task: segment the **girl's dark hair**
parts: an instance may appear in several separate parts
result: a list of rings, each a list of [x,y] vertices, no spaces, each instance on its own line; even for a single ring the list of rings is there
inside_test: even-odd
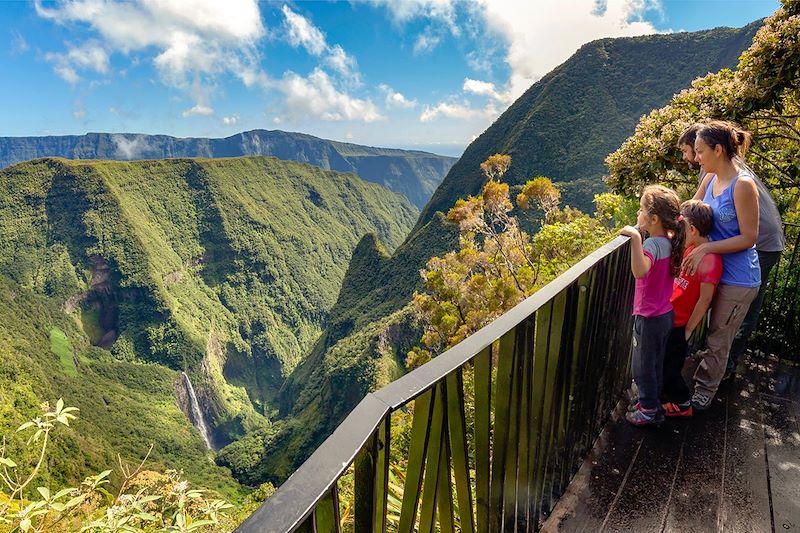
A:
[[[751,142],[751,135],[748,131],[743,130],[736,124],[731,122],[718,120],[711,120],[701,126],[696,135],[704,141],[712,149],[719,145],[723,146],[726,156],[730,159],[737,155],[743,158],[749,147]]]
[[[713,229],[714,222],[712,209],[709,205],[699,200],[689,200],[681,203],[681,214],[689,223],[696,228],[702,237],[707,237]]]
[[[672,234],[671,267],[672,276],[677,276],[680,270],[685,240],[685,226],[679,218],[681,214],[679,197],[673,190],[659,185],[650,185],[645,187],[642,194],[643,204],[648,214],[658,216],[664,229]]]

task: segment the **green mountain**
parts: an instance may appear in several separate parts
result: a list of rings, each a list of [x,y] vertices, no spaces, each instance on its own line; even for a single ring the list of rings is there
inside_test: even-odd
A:
[[[4,426],[30,414],[41,399],[61,397],[84,412],[84,430],[67,456],[77,456],[85,438],[97,452],[94,463],[74,467],[82,473],[96,467],[117,447],[143,456],[151,439],[157,441],[153,459],[170,468],[196,461],[196,467],[184,469],[196,479],[215,479],[215,486],[228,487],[233,483],[226,471],[208,463],[200,433],[192,430],[189,420],[209,426],[209,442],[217,449],[256,430],[269,430],[278,409],[277,394],[285,379],[324,330],[353,251],[363,235],[373,233],[392,249],[401,243],[419,213],[403,196],[354,176],[267,157],[181,159],[129,162],[40,159],[0,170],[0,291],[3,295],[0,336],[5,340],[0,368],[0,395],[3,406],[24,405]],[[199,422],[193,408],[201,410]]]
[[[424,152],[370,147],[321,139],[307,134],[278,131],[254,130],[223,138],[177,138],[169,136],[122,133],[89,133],[85,135],[32,137],[0,137],[0,168],[16,163],[41,157],[61,157],[69,159],[92,159],[125,160],[196,157],[212,158],[263,155],[310,164],[329,170],[354,173],[368,181],[381,184],[404,195],[419,208],[423,207],[456,159]]]
[[[470,145],[449,172],[424,209],[415,229],[419,230],[439,211],[446,212],[458,198],[478,192],[485,181],[478,165],[495,152],[512,155],[512,165],[504,179],[512,184],[521,184],[535,176],[544,175],[561,184],[564,203],[584,209],[590,209],[593,195],[605,189],[601,179],[607,172],[604,159],[630,135],[641,116],[667,103],[673,94],[689,86],[693,79],[724,68],[735,68],[738,57],[750,44],[762,22],[758,21],[739,29],[721,28],[706,31],[626,38],[601,39],[584,45],[570,58],[534,84]]]
[[[429,258],[456,247],[456,230],[445,223],[443,215],[459,198],[478,193],[486,180],[478,166],[493,153],[510,153],[513,165],[503,179],[515,187],[538,175],[550,176],[562,190],[562,203],[590,210],[593,195],[604,190],[605,158],[631,134],[640,116],[663,104],[695,78],[720,69],[735,66],[738,56],[748,47],[761,22],[738,29],[722,28],[708,31],[628,38],[603,39],[584,45],[573,56],[533,85],[467,148],[431,198],[406,241],[389,257],[370,239],[363,240],[356,250],[325,332],[309,355],[287,379],[280,397],[281,413],[290,423],[250,444],[250,451],[264,442],[263,451],[242,470],[243,461],[223,460],[242,479],[278,479],[296,469],[368,391],[379,387],[385,378],[366,370],[377,362],[386,368],[393,358],[400,369],[408,347],[418,340],[407,304],[422,282],[419,273]],[[246,440],[236,444],[244,450]]]

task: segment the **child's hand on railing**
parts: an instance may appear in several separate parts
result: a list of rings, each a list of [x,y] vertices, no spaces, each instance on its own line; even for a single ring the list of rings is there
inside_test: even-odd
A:
[[[641,242],[642,237],[640,232],[638,228],[634,226],[627,225],[620,230],[620,235],[627,236],[633,239],[637,239]]]

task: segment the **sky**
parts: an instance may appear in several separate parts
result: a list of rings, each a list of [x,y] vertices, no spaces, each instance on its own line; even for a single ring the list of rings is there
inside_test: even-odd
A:
[[[223,137],[254,129],[297,131],[331,139],[367,145],[426,150],[455,157],[533,83],[570,57],[581,45],[599,38],[707,29],[721,26],[738,27],[773,13],[780,5],[776,0],[353,0],[347,2],[224,0],[79,0],[23,2],[0,0],[0,136],[29,136],[116,132],[163,134],[185,137]]]

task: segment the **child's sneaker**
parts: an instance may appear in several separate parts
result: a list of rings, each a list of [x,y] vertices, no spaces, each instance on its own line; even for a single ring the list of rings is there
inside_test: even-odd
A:
[[[643,426],[658,425],[664,422],[664,414],[658,409],[643,409],[640,405],[639,408],[634,411],[627,413],[625,418],[630,423],[637,426]]]
[[[675,418],[687,418],[692,417],[693,413],[692,402],[678,403],[669,402],[662,404],[666,417]]]
[[[695,391],[692,397],[691,402],[691,406],[696,410],[700,411],[704,411],[708,409],[711,405],[713,399],[713,395],[711,396],[699,391]]]
[[[626,410],[628,411],[626,412],[633,412],[639,409],[640,407],[640,403],[637,398],[635,401],[631,401],[628,405]]]

